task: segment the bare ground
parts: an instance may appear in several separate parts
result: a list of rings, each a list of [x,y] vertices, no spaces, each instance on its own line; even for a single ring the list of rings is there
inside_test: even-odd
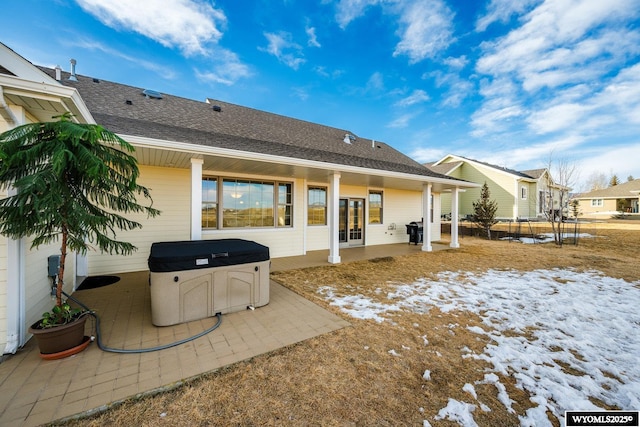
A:
[[[410,283],[418,278],[431,277],[440,271],[485,271],[489,269],[507,269],[526,270],[571,267],[580,270],[599,270],[612,277],[621,278],[631,282],[640,280],[637,262],[640,255],[640,224],[619,222],[582,227],[581,231],[598,237],[580,239],[577,246],[532,245],[462,236],[460,249],[418,254],[274,273],[272,278],[305,297],[347,319],[353,326],[221,369],[175,390],[151,397],[134,399],[97,416],[67,423],[72,426],[161,425],[184,426],[245,425],[375,426],[420,425],[428,418],[433,426],[458,425],[448,420],[434,421],[433,417],[447,404],[448,399],[469,400],[468,394],[462,390],[464,384],[482,380],[487,363],[462,357],[465,347],[481,354],[489,338],[468,331],[467,326],[483,326],[478,316],[465,312],[443,313],[434,308],[426,314],[398,313],[391,322],[377,322],[350,318],[325,302],[317,293],[318,287],[328,285],[345,294],[357,293],[381,300],[390,283]],[[499,400],[495,385],[476,385],[477,398],[491,408],[490,412],[475,411],[475,421],[482,426],[511,426],[519,424],[517,416],[533,405],[527,393],[515,387],[515,379],[503,376],[501,380],[514,402],[515,414],[510,414]],[[422,378],[425,369],[431,370],[431,381]],[[549,416],[554,425],[559,425],[558,420]],[[390,355],[392,349],[401,357]]]

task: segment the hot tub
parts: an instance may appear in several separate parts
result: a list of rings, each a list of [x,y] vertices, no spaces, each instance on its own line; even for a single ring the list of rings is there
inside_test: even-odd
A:
[[[269,269],[270,265],[269,248],[252,241],[237,239],[220,239],[216,240],[165,242],[153,243],[148,261],[150,273],[150,288],[152,323],[157,326],[167,326],[214,316],[218,313],[228,313],[266,305],[269,301]]]

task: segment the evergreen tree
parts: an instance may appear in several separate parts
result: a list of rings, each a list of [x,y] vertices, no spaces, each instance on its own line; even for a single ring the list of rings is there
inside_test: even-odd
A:
[[[66,113],[53,122],[25,124],[0,134],[0,189],[15,188],[16,194],[0,200],[0,233],[15,239],[33,235],[32,248],[60,241],[60,263],[56,285],[56,307],[62,307],[61,295],[67,249],[83,254],[94,245],[107,253],[128,255],[137,249],[132,244],[115,239],[115,229],[128,230],[141,228],[141,224],[123,217],[119,213],[144,213],[152,217],[158,215],[159,211],[151,207],[152,200],[148,189],[136,183],[139,173],[135,157],[129,154],[135,149],[120,137],[98,125],[73,123],[70,113]],[[138,203],[138,196],[149,200],[149,207]]]
[[[498,206],[496,201],[490,199],[490,191],[486,181],[482,186],[480,199],[473,203],[474,214],[472,220],[477,226],[485,230],[488,238],[491,239],[490,228],[497,223],[495,216]]]
[[[634,181],[634,177],[631,175],[630,174],[627,178],[627,182],[629,182]]]
[[[616,174],[613,174],[611,178],[609,183],[609,187],[611,187],[615,186],[619,184],[619,180]]]

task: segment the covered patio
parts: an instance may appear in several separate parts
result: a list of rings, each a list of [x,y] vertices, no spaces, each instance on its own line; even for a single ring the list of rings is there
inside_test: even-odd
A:
[[[100,350],[95,342],[80,354],[59,360],[42,360],[35,343],[32,339],[14,355],[8,356],[0,364],[0,425],[33,426],[78,415],[100,411],[129,398],[153,394],[176,387],[188,381],[231,364],[349,326],[348,322],[271,280],[269,304],[263,307],[224,315],[220,326],[209,334],[181,345],[159,351],[128,354],[113,353]],[[100,318],[102,342],[107,347],[134,349],[155,347],[192,336],[215,325],[215,317],[167,327],[155,327],[151,323],[148,271],[121,274],[118,282],[107,286],[74,292],[73,296],[94,310]],[[422,252],[422,246],[404,243],[345,249],[341,251],[342,263]],[[310,252],[302,256],[272,259],[271,272],[326,265],[328,250]],[[94,321],[88,321],[86,335],[95,335]],[[434,244],[433,250],[447,249],[450,245]]]

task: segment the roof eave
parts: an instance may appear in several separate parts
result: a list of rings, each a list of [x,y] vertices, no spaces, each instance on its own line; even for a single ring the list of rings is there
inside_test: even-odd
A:
[[[119,136],[135,146],[191,153],[195,155],[211,155],[234,158],[241,160],[257,161],[278,164],[287,164],[292,166],[322,169],[339,173],[350,173],[408,180],[425,183],[433,183],[452,188],[475,188],[481,186],[478,184],[453,178],[443,178],[385,170],[367,168],[327,162],[267,154],[187,143],[161,140],[133,135],[119,134]]]

